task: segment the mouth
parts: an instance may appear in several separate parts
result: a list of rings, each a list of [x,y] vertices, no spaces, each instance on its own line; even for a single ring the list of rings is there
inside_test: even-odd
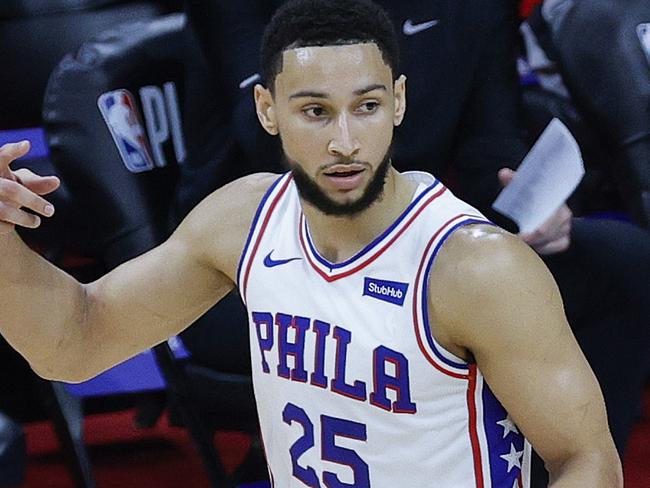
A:
[[[362,170],[349,170],[345,171],[337,171],[324,173],[327,177],[338,178],[344,178],[348,177],[353,176],[362,172],[364,171]]]
[[[337,165],[327,170],[324,175],[330,183],[333,189],[340,191],[351,191],[358,187],[363,181],[363,175],[367,169],[360,165]]]
[[[362,171],[366,169],[364,164],[357,162],[351,162],[345,163],[339,162],[327,168],[324,172],[327,175],[337,175],[342,174],[357,173]]]

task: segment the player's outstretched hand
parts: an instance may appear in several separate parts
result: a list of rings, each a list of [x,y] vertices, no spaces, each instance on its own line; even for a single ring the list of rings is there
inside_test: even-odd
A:
[[[54,213],[54,206],[42,197],[56,190],[60,185],[59,179],[54,176],[39,176],[25,168],[12,171],[10,166],[13,161],[27,154],[31,148],[28,140],[17,143],[10,143],[0,147],[0,234],[9,234],[16,225],[29,228],[37,228],[41,222],[40,216],[51,217]],[[27,211],[31,210],[34,214]]]
[[[546,222],[533,232],[526,234],[520,234],[520,237],[538,253],[544,255],[548,255],[558,253],[566,250],[570,245],[570,236],[572,225],[572,220],[573,214],[569,207],[564,203]],[[503,168],[497,173],[502,186],[509,184],[516,172],[508,168]]]

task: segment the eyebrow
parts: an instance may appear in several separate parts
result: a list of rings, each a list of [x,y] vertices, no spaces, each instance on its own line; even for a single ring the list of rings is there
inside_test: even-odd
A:
[[[327,93],[307,90],[303,91],[300,91],[289,96],[290,100],[298,98],[320,98],[325,99],[330,97]],[[375,90],[380,89],[386,91],[387,89],[385,85],[381,84],[372,84],[368,86],[354,91],[353,94],[356,96],[360,96]]]
[[[381,84],[372,84],[366,87],[355,91],[354,95],[360,96],[375,90],[381,89],[382,90],[387,91],[387,89],[385,85]]]

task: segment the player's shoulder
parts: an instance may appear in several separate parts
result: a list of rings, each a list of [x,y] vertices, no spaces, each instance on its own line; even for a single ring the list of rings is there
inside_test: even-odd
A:
[[[272,185],[281,175],[269,173],[256,173],[235,180],[214,191],[193,209],[179,227],[179,237],[192,244],[196,251],[204,255],[227,275],[233,274],[254,218],[261,201]]]
[[[193,211],[189,217],[199,221],[202,226],[214,227],[233,230],[242,227],[248,229],[263,197],[280,175],[271,173],[255,173],[235,180],[219,188],[206,197]]]
[[[496,226],[487,224],[471,224],[456,230],[447,240],[442,247],[431,270],[430,281],[447,299],[451,299],[459,305],[468,300],[481,302],[491,300],[503,294],[513,293],[524,288],[543,288],[549,285],[552,280],[544,264],[536,253],[518,237]]]
[[[447,346],[451,344],[471,349],[476,340],[496,333],[510,323],[527,323],[530,315],[544,315],[544,309],[561,310],[561,301],[553,278],[537,254],[518,237],[494,226],[480,224],[464,226],[451,235],[442,247],[430,272],[428,298],[430,317],[436,323],[438,340]]]
[[[516,268],[529,265],[531,260],[538,261],[539,259],[532,249],[517,236],[495,225],[478,223],[463,226],[451,234],[443,246],[437,260],[438,268],[446,272],[450,268],[462,271],[471,275],[499,272],[499,270],[511,271]]]
[[[257,205],[271,186],[281,175],[274,173],[254,173],[239,178],[214,191],[208,198],[215,199],[228,199],[240,204],[257,207]]]

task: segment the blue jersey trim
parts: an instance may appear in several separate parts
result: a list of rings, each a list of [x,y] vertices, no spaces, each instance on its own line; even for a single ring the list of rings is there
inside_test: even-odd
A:
[[[263,197],[259,204],[254,218],[251,224],[246,242],[242,252],[240,256],[237,273],[237,286],[240,287],[241,273],[245,257],[248,251],[254,232],[257,227],[258,222],[261,216],[262,210],[265,206],[268,199],[280,182],[286,175],[286,173],[275,180],[273,184],[269,188]]]
[[[511,444],[518,452],[525,451],[525,439],[522,433],[508,432],[506,436],[506,429],[497,423],[508,418],[508,413],[498,400],[484,380],[482,393],[483,411],[483,425],[487,446],[487,453],[490,466],[490,488],[511,488],[516,480],[520,477],[523,469],[513,466],[510,472],[506,471],[510,464],[500,456],[509,454]]]
[[[434,261],[440,249],[450,235],[459,228],[466,225],[478,223],[483,224],[488,224],[495,225],[488,221],[479,219],[470,218],[457,223],[451,227],[442,237],[437,244],[432,253],[427,264],[423,278],[422,294],[421,299],[423,314],[423,320],[425,333],[428,344],[438,359],[449,366],[465,370],[469,369],[468,363],[460,363],[449,359],[441,353],[433,337],[430,326],[428,316],[428,278]]]
[[[315,259],[331,271],[342,268],[361,258],[369,252],[375,247],[389,234],[408,216],[412,209],[436,188],[440,183],[437,179],[432,184],[421,193],[402,213],[389,227],[370,243],[355,255],[342,263],[331,263],[320,255],[313,244],[305,218],[304,223],[306,233],[306,241]]]

